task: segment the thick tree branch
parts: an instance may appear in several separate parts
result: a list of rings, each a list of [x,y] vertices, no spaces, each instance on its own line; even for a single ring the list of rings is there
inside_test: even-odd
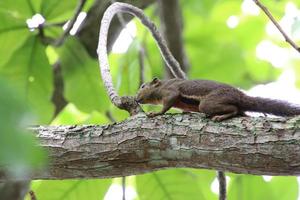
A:
[[[40,126],[31,128],[39,140],[41,145],[49,150],[51,162],[49,168],[29,175],[33,179],[93,178],[118,177],[149,172],[160,169],[174,167],[186,167],[211,169],[241,173],[263,175],[300,175],[300,117],[287,119],[283,118],[253,118],[249,117],[237,118],[219,123],[214,122],[197,113],[165,115],[153,118],[149,118],[144,115],[137,115],[122,122],[104,126]],[[1,166],[0,175],[0,180],[9,179]]]

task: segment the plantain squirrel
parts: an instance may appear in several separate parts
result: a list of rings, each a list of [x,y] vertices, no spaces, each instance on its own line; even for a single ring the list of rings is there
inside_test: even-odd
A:
[[[258,97],[252,97],[248,96],[238,89],[226,84],[208,80],[189,80],[174,78],[176,79],[160,80],[158,78],[154,78],[151,82],[142,84],[136,96],[136,102],[143,104],[162,104],[163,106],[162,111],[155,113],[151,112],[146,115],[152,117],[163,114],[172,107],[178,108],[186,112],[200,112],[205,114],[215,121],[220,121],[237,116],[243,116],[245,111],[267,113],[279,116],[289,116],[300,115],[300,105],[293,105],[284,101]]]

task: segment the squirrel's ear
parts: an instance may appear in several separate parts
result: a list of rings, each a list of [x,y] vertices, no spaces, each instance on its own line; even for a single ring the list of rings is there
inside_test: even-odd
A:
[[[159,80],[156,76],[151,82],[151,84],[155,86],[155,87],[160,85],[161,83],[160,78]]]
[[[156,77],[152,79],[154,80],[151,81],[152,84],[154,84],[158,82],[160,82],[160,80]]]

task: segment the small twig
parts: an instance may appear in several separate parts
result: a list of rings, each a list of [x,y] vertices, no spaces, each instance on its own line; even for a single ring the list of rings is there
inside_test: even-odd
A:
[[[33,200],[37,200],[36,196],[33,190],[31,190],[29,191],[30,199]]]
[[[49,23],[45,23],[43,24],[43,28],[48,27],[57,27],[55,26],[62,27],[65,23],[66,25],[67,21],[64,21],[60,22]]]
[[[125,197],[126,193],[126,177],[124,177],[126,176],[122,177],[122,200],[126,200],[126,195]]]
[[[139,59],[140,73],[139,78],[140,78],[139,82],[139,86],[140,86],[144,83],[145,79],[145,75],[144,70],[145,66],[144,66],[145,50],[143,46],[140,46],[139,50],[138,54],[139,52]]]
[[[226,200],[226,177],[224,172],[222,171],[217,171],[217,176],[219,184],[219,200]]]
[[[57,60],[53,65],[53,69],[54,81],[53,79],[54,90],[52,93],[52,95],[51,100],[55,107],[55,111],[53,115],[52,120],[59,114],[68,103],[63,94],[64,92],[64,83],[62,73],[61,61],[59,60]]]
[[[105,116],[113,123],[117,122],[116,121],[114,117],[113,117],[111,112],[108,110],[105,112]]]
[[[285,39],[285,41],[289,43],[292,47],[300,53],[300,49],[295,42],[290,39],[289,37],[284,31],[279,24],[272,15],[266,6],[265,6],[258,0],[253,0],[256,4],[256,5],[260,7],[261,9],[268,17],[281,33]]]
[[[54,46],[58,46],[57,47],[62,45],[66,38],[69,34],[69,33],[76,21],[78,16],[82,10],[85,4],[86,0],[79,0],[78,3],[78,5],[76,9],[72,19],[69,22],[67,26],[67,27],[59,38],[54,42]]]

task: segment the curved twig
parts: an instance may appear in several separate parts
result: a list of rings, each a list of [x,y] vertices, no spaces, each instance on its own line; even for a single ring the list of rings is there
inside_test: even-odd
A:
[[[129,13],[139,18],[140,20],[151,32],[156,41],[159,48],[166,63],[174,75],[175,77],[186,78],[185,73],[181,69],[179,64],[169,51],[164,40],[161,36],[156,27],[144,14],[143,11],[129,4],[117,2],[108,7],[103,16],[99,33],[99,39],[98,46],[97,50],[101,73],[104,84],[108,92],[110,98],[113,103],[118,107],[129,111],[120,98],[114,88],[112,82],[112,78],[110,73],[108,60],[107,53],[107,36],[110,23],[112,19],[116,13],[121,12]]]
[[[277,28],[283,36],[286,42],[288,43],[296,50],[300,53],[300,49],[295,42],[290,39],[290,38],[284,31],[279,24],[275,19],[267,8],[267,7],[262,4],[259,0],[253,0],[256,4],[257,6],[261,8],[261,9],[268,17]]]

